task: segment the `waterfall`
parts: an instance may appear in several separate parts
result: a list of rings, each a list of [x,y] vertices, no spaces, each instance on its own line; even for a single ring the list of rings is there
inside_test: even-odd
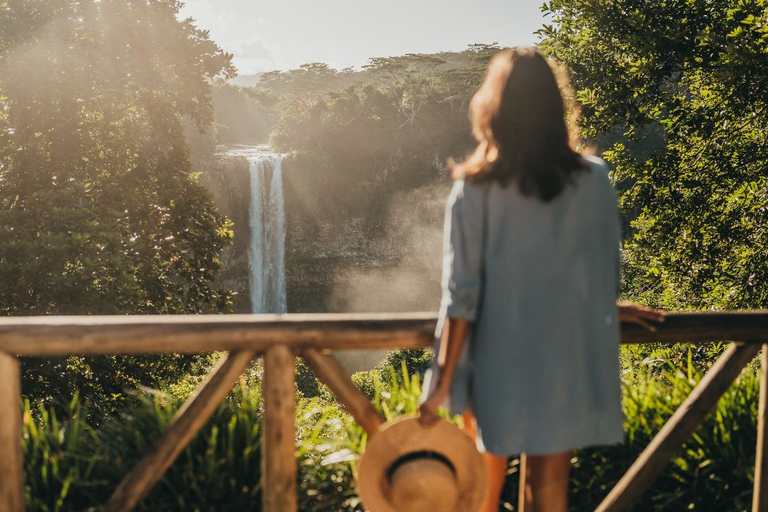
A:
[[[251,199],[249,220],[251,229],[250,258],[250,290],[251,308],[253,313],[283,313],[287,312],[285,270],[285,224],[282,167],[283,156],[270,153],[258,153],[250,158]]]

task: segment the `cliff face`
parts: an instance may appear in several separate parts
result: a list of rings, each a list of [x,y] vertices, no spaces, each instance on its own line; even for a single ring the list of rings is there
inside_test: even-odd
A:
[[[248,246],[250,238],[249,227],[250,179],[248,162],[243,158],[231,158],[221,157],[211,161],[202,169],[201,182],[212,194],[220,212],[232,221],[232,227],[234,234],[234,244],[226,249],[221,256],[223,267],[218,276],[216,285],[235,292],[233,300],[235,313],[250,313]]]
[[[312,174],[306,163],[288,158],[284,163],[287,233],[286,261],[289,312],[388,312],[436,310],[439,303],[439,281],[444,203],[450,183],[441,183],[415,189],[403,189],[392,192],[392,184],[384,182],[371,182],[360,185],[321,182],[322,178]]]
[[[283,163],[286,219],[286,276],[288,311],[295,313],[324,312],[385,312],[436,311],[439,304],[443,211],[450,184],[446,182],[391,194],[382,204],[366,209],[367,215],[350,215],[351,209],[336,209],[339,203],[349,203],[350,196],[375,197],[377,184],[368,184],[365,189],[316,187],[315,177],[309,177],[289,159]],[[219,277],[219,285],[235,291],[235,312],[250,313],[248,248],[250,241],[249,215],[250,197],[250,177],[247,160],[240,158],[222,158],[203,174],[202,181],[211,191],[222,213],[234,222],[235,243],[221,256],[224,265]],[[382,358],[382,351],[341,355],[345,366],[352,371],[371,367]]]

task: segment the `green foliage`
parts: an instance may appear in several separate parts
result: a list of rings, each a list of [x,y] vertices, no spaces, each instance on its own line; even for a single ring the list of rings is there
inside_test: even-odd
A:
[[[44,404],[53,407],[61,413],[66,413],[68,401],[61,398],[78,394],[92,403],[91,409],[100,414],[112,412],[123,406],[129,392],[144,387],[154,389],[171,388],[181,396],[186,388],[200,380],[208,373],[217,355],[165,354],[161,355],[118,355],[85,357],[75,356],[56,358],[42,358],[32,357],[22,359],[22,394],[31,401],[34,407]]]
[[[748,510],[751,502],[759,384],[757,371],[749,368],[730,388],[701,426],[673,459],[634,509],[643,512],[695,510],[701,511]],[[677,368],[676,364],[670,364],[662,371],[642,365],[625,373],[623,378],[625,426],[625,438],[622,444],[577,450],[573,463],[570,490],[570,509],[576,511],[593,511],[672,414],[681,404],[702,376],[694,367]],[[512,458],[502,500],[510,505],[517,503],[518,460]]]
[[[267,141],[272,124],[271,120],[272,110],[278,98],[271,93],[262,89],[244,88],[226,83],[216,83],[213,88],[214,119],[216,126],[216,141],[220,144],[262,144]]]
[[[353,382],[369,400],[374,400],[375,398],[380,379],[377,372],[371,371],[361,371],[354,373],[351,377]]]
[[[377,401],[377,394],[381,391],[382,383],[395,383],[399,386],[404,385],[409,386],[411,382],[417,382],[422,381],[425,373],[432,363],[433,355],[432,350],[412,349],[399,349],[388,352],[384,359],[371,371],[361,371],[352,375],[353,382],[370,400]]]
[[[569,67],[577,97],[583,105],[583,129],[588,137],[621,133],[604,156],[614,165],[614,178],[624,191],[621,207],[633,217],[631,238],[625,243],[626,293],[649,303],[676,309],[727,308],[764,308],[768,303],[768,260],[763,249],[768,243],[768,183],[765,176],[768,159],[768,4],[763,0],[731,0],[720,2],[692,2],[685,0],[640,3],[630,0],[588,0],[573,2],[557,0],[546,3],[543,10],[553,17],[554,24],[541,30],[543,49]]]
[[[296,374],[295,378],[297,391],[305,398],[311,398],[320,396],[322,384],[319,381],[315,376],[313,372],[306,363],[303,358],[297,357],[295,361]]]
[[[409,376],[418,375],[421,379],[432,363],[434,355],[432,349],[399,349],[388,352],[384,359],[374,368],[385,381],[393,374],[399,379],[402,376],[407,375]]]
[[[202,130],[212,123],[210,79],[234,74],[230,58],[189,21],[178,21],[179,2],[155,0],[47,1],[9,2],[0,19],[0,281],[0,315],[199,313],[215,313],[229,310],[230,295],[212,284],[220,265],[218,253],[232,241],[229,222],[218,214],[210,196],[191,173],[182,120],[186,118]],[[78,389],[89,397],[92,392],[107,400],[135,381],[150,385],[177,378],[194,363],[194,358],[113,357],[109,358],[72,358],[51,363],[27,360],[24,367],[25,393],[36,399],[53,396],[57,390]]]
[[[353,218],[364,224],[359,231],[370,239],[378,234],[394,194],[400,191],[409,191],[447,176],[445,162],[450,157],[460,158],[472,147],[472,141],[467,113],[469,100],[482,79],[486,62],[499,47],[495,45],[477,45],[459,54],[417,55],[372,59],[364,71],[354,74],[348,70],[338,71],[312,65],[295,71],[265,75],[262,86],[280,92],[281,102],[276,106],[275,125],[270,137],[272,145],[280,151],[291,153],[285,164],[286,209],[289,229],[309,237],[324,223],[349,223]]]
[[[129,402],[120,414],[97,421],[89,420],[87,412],[75,398],[69,406],[67,420],[59,421],[54,412],[43,407],[30,412],[28,404],[25,412],[24,437],[27,506],[29,510],[49,511],[82,510],[105,503],[120,480],[154,445],[158,437],[166,428],[181,402],[161,397],[139,395]],[[139,510],[165,511],[188,510],[214,511],[251,509],[260,504],[260,391],[238,388],[214,414],[212,419],[194,439],[140,506]]]
[[[674,458],[662,475],[646,494],[637,511],[691,510],[748,510],[751,502],[758,398],[759,391],[758,372],[748,369],[726,393],[702,425]],[[625,442],[621,445],[583,450],[578,454],[574,472],[574,501],[586,507],[605,485],[607,489],[621,477],[631,461],[652,438],[663,424],[680,405],[702,376],[694,368],[666,370],[660,378],[641,370],[624,377]]]
[[[57,411],[41,406],[31,410],[28,401],[25,405],[23,425],[27,508],[32,511],[66,511],[83,510],[105,503],[118,483],[154,445],[182,403],[181,397],[162,394],[151,395],[139,394],[127,401],[119,414],[94,418],[76,395],[65,409],[65,419],[60,420]],[[139,510],[165,511],[190,510],[211,511],[260,510],[261,390],[259,386],[245,387],[242,381],[141,504]],[[364,449],[366,438],[362,430],[337,403],[318,397],[306,399],[299,394],[296,414],[300,509],[317,511],[362,510],[354,486],[357,456]],[[390,416],[415,412],[420,391],[418,378],[408,379],[405,385],[381,386],[377,407]]]
[[[42,407],[32,411],[28,400],[24,403],[23,418],[23,445],[25,468],[25,492],[27,509],[35,511],[54,512],[66,510],[84,510],[104,494],[99,468],[105,463],[98,452],[98,437],[87,421],[88,411],[79,403],[79,398],[76,394],[68,405],[65,418],[60,421],[55,410]]]
[[[152,445],[168,424],[180,400],[163,395],[135,397],[119,416],[94,421],[75,396],[63,421],[55,413],[44,408],[24,411],[24,442],[28,507],[29,511],[84,510],[104,502],[120,479]],[[642,511],[694,510],[713,511],[747,509],[751,498],[759,386],[757,369],[748,369],[718,403],[715,410],[682,449],[636,509]],[[142,510],[260,510],[260,388],[239,386],[169,470],[142,505]],[[619,445],[578,450],[574,464],[571,486],[571,510],[592,511],[702,376],[694,367],[678,367],[675,362],[662,371],[642,364],[624,374],[625,441]],[[300,510],[327,511],[363,511],[354,488],[358,457],[366,445],[366,435],[335,402],[322,397],[306,399],[299,397],[296,414]],[[421,388],[419,376],[410,376],[402,363],[399,376],[381,381],[374,376],[374,404],[388,419],[417,411]],[[503,500],[510,504],[516,503],[518,459],[512,458]]]
[[[0,218],[3,240],[0,256],[0,312],[4,314],[215,313],[226,307],[227,296],[210,286],[220,264],[216,254],[231,239],[227,223],[218,215],[208,193],[191,179],[181,116],[188,116],[201,128],[212,121],[209,78],[233,73],[229,57],[189,22],[178,22],[176,2],[116,1],[86,2],[62,1],[14,3],[3,15],[0,48],[2,115],[0,127]]]
[[[162,511],[167,510],[235,511],[253,508],[261,499],[260,473],[261,433],[259,420],[261,408],[260,390],[237,387],[224,404],[217,409],[212,418],[171,467],[160,482],[142,503],[142,510]],[[154,447],[155,442],[168,425],[180,402],[159,397],[139,396],[134,404],[121,413],[117,421],[110,421],[101,429],[100,438],[107,460],[114,461],[110,469],[104,467],[104,473],[111,482],[118,482],[122,476],[133,468],[142,456]]]
[[[321,512],[352,511],[362,511],[354,484],[356,476],[356,464],[359,454],[365,446],[366,437],[361,428],[353,422],[352,418],[335,403],[330,403],[318,397],[300,402],[298,415],[297,435],[300,441],[297,447],[297,454],[300,460],[300,478],[299,493],[301,505],[300,510],[309,510]]]

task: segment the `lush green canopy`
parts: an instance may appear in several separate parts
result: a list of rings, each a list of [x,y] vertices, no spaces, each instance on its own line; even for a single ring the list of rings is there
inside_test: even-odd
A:
[[[0,284],[0,314],[76,314],[214,312],[226,307],[227,295],[213,288],[212,280],[219,265],[217,253],[230,239],[229,230],[204,189],[191,176],[181,118],[187,116],[203,129],[213,120],[209,79],[233,74],[230,58],[190,22],[176,20],[179,2],[135,0],[34,0],[3,3],[0,21]]]
[[[207,193],[191,173],[182,122],[187,117],[200,129],[212,123],[210,79],[234,74],[229,57],[190,22],[176,20],[180,2],[161,0],[30,0],[0,3],[0,315],[167,313],[207,313],[227,310],[230,296],[213,285],[220,249],[231,241],[231,232]],[[75,391],[107,398],[139,383],[154,385],[189,370],[191,358],[152,358],[112,357],[25,363],[25,391],[37,398]]]
[[[336,71],[321,65],[307,65],[298,70],[268,74],[263,86],[282,94],[270,140],[278,149],[293,152],[286,165],[291,171],[286,176],[289,224],[309,230],[316,222],[346,222],[350,219],[361,219],[366,225],[364,235],[370,239],[378,235],[394,193],[433,184],[446,176],[446,161],[449,157],[460,158],[473,146],[467,113],[469,101],[482,80],[488,59],[500,48],[496,45],[474,45],[464,52],[429,55],[414,54],[397,57],[372,59],[362,72]]]
[[[632,219],[631,235],[625,246],[627,291],[652,303],[675,308],[768,308],[768,75],[768,3],[764,0],[721,0],[715,1],[667,0],[647,2],[632,0],[553,0],[544,6],[555,22],[542,30],[544,50],[567,65],[583,109],[583,127],[587,136],[607,143],[605,156],[614,166],[614,177],[623,189],[622,206]]]

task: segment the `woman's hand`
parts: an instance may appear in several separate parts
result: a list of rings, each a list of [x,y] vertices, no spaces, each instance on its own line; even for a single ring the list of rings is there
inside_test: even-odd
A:
[[[636,324],[652,332],[656,332],[656,327],[648,322],[663,322],[665,318],[664,312],[642,306],[625,301],[621,301],[617,303],[618,311],[618,316],[619,322]]]
[[[437,410],[445,401],[449,395],[449,389],[438,386],[421,405],[419,410],[420,414],[419,421],[424,425],[432,425],[439,421],[439,417],[437,415]]]

